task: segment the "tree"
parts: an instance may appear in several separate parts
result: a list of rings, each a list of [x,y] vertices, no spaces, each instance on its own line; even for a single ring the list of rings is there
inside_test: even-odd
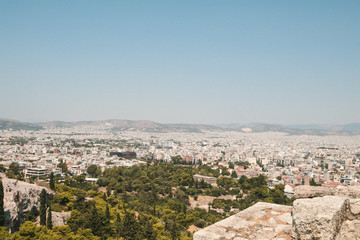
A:
[[[61,168],[63,173],[67,173],[68,170],[66,162],[64,164],[63,159],[60,159],[60,163],[56,166],[60,168]]]
[[[234,163],[233,162],[229,162],[228,165],[230,169],[234,169]]]
[[[235,170],[233,170],[231,174],[232,179],[233,178],[237,178],[238,176]]]
[[[51,172],[50,177],[50,188],[51,190],[55,190],[55,183],[54,176],[53,172]]]
[[[105,223],[108,224],[110,223],[110,213],[108,204],[106,205],[105,218]]]
[[[92,177],[98,177],[101,173],[101,168],[94,164],[90,165],[87,169],[87,173]]]
[[[121,218],[119,213],[117,211],[116,216],[116,220],[115,224],[116,232],[117,237],[120,238],[122,230],[122,223]]]
[[[127,240],[131,240],[136,239],[136,237],[138,233],[137,228],[138,230],[138,222],[137,222],[134,214],[132,213],[131,213],[125,209],[123,224],[122,235],[123,238]]]
[[[44,188],[41,192],[40,197],[40,225],[41,225],[45,226],[46,224],[46,192]]]
[[[51,206],[50,204],[48,210],[47,223],[47,227],[48,229],[52,229],[53,226],[52,221],[52,219]]]
[[[5,223],[3,222],[5,221],[4,214],[4,192],[2,180],[0,180],[0,226],[4,226]]]
[[[92,210],[90,215],[91,223],[90,222],[92,231],[95,235],[99,235],[101,230],[100,228],[101,226],[99,224],[100,221],[98,213],[96,207],[96,206],[94,201],[92,204]]]
[[[19,164],[15,162],[12,162],[9,166],[9,170],[12,170],[16,176],[17,175],[19,174]]]

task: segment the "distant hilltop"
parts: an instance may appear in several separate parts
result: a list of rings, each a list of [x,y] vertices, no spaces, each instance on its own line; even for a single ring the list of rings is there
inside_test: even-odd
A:
[[[234,131],[248,133],[279,132],[291,135],[315,135],[319,136],[334,135],[360,135],[360,123],[355,123],[340,125],[287,125],[260,123],[236,124],[219,124],[215,125],[199,124],[166,123],[166,124],[143,120],[136,121],[130,120],[122,120],[116,119],[96,121],[79,121],[75,122],[57,121],[53,121],[33,123],[21,122],[21,121],[5,119],[0,119],[0,130],[10,129],[17,130],[40,130],[50,128],[63,128],[86,127],[96,127],[110,129],[113,131],[133,131],[156,132],[192,132],[215,131]]]

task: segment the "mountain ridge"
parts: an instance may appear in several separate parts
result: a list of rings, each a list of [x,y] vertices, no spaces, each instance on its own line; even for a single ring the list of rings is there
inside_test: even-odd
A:
[[[131,120],[115,119],[91,121],[76,121],[72,122],[66,121],[52,121],[31,123],[8,119],[0,119],[0,130],[4,129],[23,130],[40,130],[48,128],[70,128],[80,126],[95,126],[107,128],[115,131],[132,130],[150,132],[191,132],[214,131],[235,131],[249,133],[274,132],[279,132],[286,133],[290,135],[316,135],[320,136],[331,135],[356,135],[360,134],[360,123],[352,123],[340,125],[303,124],[281,125],[283,124],[254,123],[240,124],[236,123],[226,124],[198,124],[176,123],[160,123],[148,120]]]

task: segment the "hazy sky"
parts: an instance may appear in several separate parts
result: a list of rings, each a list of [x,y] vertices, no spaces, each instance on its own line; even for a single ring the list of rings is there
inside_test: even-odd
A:
[[[205,123],[255,122],[286,123],[339,123],[360,122],[360,0],[335,1],[327,0],[290,1],[218,0],[139,1],[43,0],[0,0],[0,117],[28,121],[63,120],[67,121],[113,119],[151,120],[161,122]]]

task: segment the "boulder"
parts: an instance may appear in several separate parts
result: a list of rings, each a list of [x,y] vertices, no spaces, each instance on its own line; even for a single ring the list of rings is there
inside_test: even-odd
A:
[[[260,239],[264,240],[269,239],[278,239],[291,240],[291,217],[290,213],[292,208],[293,207],[289,206],[260,202],[234,215],[194,233],[194,240],[213,240],[232,239],[236,240],[245,239]]]
[[[311,186],[305,185],[299,185],[301,186],[296,186],[294,192],[294,196],[296,199],[307,198],[319,197],[328,196],[342,196],[350,198],[360,198],[360,187],[358,186],[344,186],[340,185],[336,187]]]
[[[292,238],[295,239],[309,240],[316,239],[330,240],[334,239],[341,228],[346,216],[347,200],[345,197],[331,196],[325,196],[325,197],[309,199],[301,199],[294,201],[292,213],[293,218],[292,233]]]
[[[294,197],[297,199],[306,198],[321,197],[329,195],[332,195],[333,188],[327,187],[316,186],[300,185],[301,186],[296,186],[294,192]]]

